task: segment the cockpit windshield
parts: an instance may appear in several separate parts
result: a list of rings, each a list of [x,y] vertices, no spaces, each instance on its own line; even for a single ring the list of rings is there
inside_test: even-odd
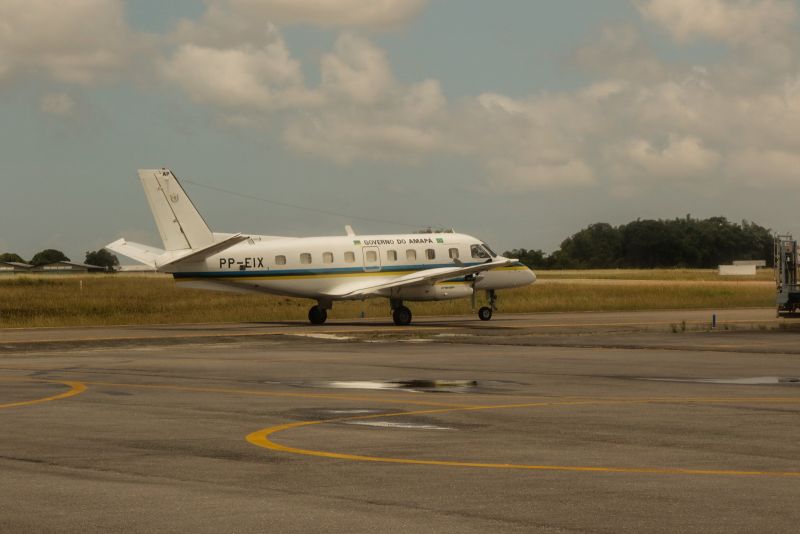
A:
[[[482,245],[485,250],[494,258],[498,256],[497,255],[487,244],[483,243]]]
[[[488,252],[482,246],[477,244],[473,244],[470,248],[472,258],[481,259],[486,259],[490,257]]]
[[[497,257],[497,254],[492,251],[486,244],[473,244],[470,248],[472,258],[479,259],[487,259],[491,257]]]

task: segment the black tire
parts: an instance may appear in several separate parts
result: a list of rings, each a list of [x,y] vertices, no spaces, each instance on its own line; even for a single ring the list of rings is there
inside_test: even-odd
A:
[[[409,325],[412,320],[412,313],[410,309],[404,306],[399,307],[394,309],[392,314],[395,325],[402,326]]]
[[[325,323],[327,319],[327,310],[316,305],[311,307],[308,314],[308,318],[310,323],[316,325],[320,325]]]
[[[484,306],[479,309],[478,313],[478,317],[483,321],[489,321],[492,317],[493,311],[490,307],[486,307]]]

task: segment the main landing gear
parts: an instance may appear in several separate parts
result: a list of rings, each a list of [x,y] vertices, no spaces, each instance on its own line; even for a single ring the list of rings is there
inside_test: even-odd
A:
[[[327,319],[327,310],[331,308],[331,305],[320,302],[320,303],[310,308],[308,314],[308,318],[310,323],[316,325],[321,325],[325,323]]]
[[[494,290],[487,290],[487,298],[489,302],[489,306],[485,306],[480,308],[478,312],[478,316],[480,320],[485,321],[491,320],[493,313],[493,311],[497,309],[496,303],[497,301],[497,296]]]
[[[412,320],[412,312],[408,307],[404,306],[401,300],[391,299],[390,303],[392,310],[392,317],[395,325],[401,326],[405,326],[410,324]]]

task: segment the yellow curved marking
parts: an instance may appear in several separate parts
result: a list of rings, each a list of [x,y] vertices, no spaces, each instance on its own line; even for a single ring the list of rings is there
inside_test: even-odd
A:
[[[56,383],[66,385],[70,387],[68,391],[58,394],[42,398],[24,401],[0,404],[0,409],[18,407],[32,405],[47,402],[59,400],[74,396],[84,392],[87,388],[86,385],[80,382],[56,380],[45,380],[21,378],[10,378],[0,377],[0,380],[11,381],[26,381],[48,383]]]
[[[580,472],[622,473],[631,474],[746,476],[800,477],[800,472],[792,471],[769,471],[745,470],[630,467],[540,465],[434,460],[369,456],[299,448],[283,445],[269,439],[272,435],[286,430],[320,424],[412,415],[437,414],[461,411],[470,411],[532,407],[613,404],[644,404],[709,402],[717,403],[741,402],[745,399],[713,399],[682,399],[646,399],[634,400],[547,402],[441,409],[409,411],[323,420],[294,422],[258,430],[246,436],[246,440],[253,445],[276,451],[302,455],[356,461],[401,464],[457,467]],[[766,397],[760,400],[771,402],[778,400],[791,403],[798,402],[800,398],[790,398],[778,399]],[[751,398],[748,402],[760,402]]]

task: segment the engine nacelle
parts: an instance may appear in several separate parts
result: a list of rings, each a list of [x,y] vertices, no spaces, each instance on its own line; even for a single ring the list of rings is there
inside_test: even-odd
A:
[[[413,301],[437,301],[471,297],[473,293],[472,285],[465,283],[451,283],[445,282],[440,284],[395,288],[391,289],[391,293],[387,295],[397,299]]]

